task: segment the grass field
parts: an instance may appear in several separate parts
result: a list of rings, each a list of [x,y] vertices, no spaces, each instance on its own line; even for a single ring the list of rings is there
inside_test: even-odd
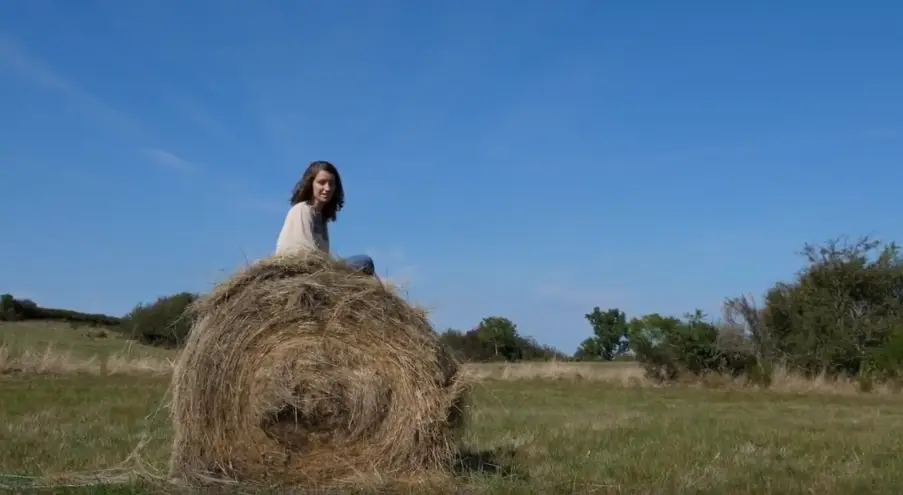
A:
[[[903,398],[891,392],[862,394],[845,385],[801,384],[765,391],[723,386],[714,389],[702,386],[656,387],[644,382],[638,370],[630,364],[598,365],[522,365],[472,367],[471,371],[482,378],[475,387],[465,447],[480,459],[461,472],[455,489],[468,493],[826,493],[898,494],[903,477]],[[137,460],[132,457],[125,470],[165,471],[168,452],[169,425],[162,405],[169,378],[157,369],[128,364],[145,361],[164,362],[173,355],[154,349],[132,349],[124,356],[122,340],[100,344],[82,335],[64,335],[68,328],[41,328],[44,337],[22,338],[32,327],[20,324],[0,326],[8,354],[19,356],[19,369],[0,377],[0,485],[22,489],[36,477],[58,476],[68,473],[82,473],[68,482],[85,482],[85,474],[120,466],[140,442],[146,441]],[[22,345],[45,345],[56,341],[54,349],[65,351],[66,366],[47,367],[44,372],[22,372]],[[147,480],[126,483],[51,490],[56,493],[172,493],[174,488]],[[91,359],[89,342],[120,361],[119,371],[72,363]],[[32,359],[49,354],[39,350],[32,352]]]
[[[69,374],[77,372],[99,374],[167,373],[177,352],[142,345],[117,332],[89,327],[72,328],[67,325],[38,322],[0,323],[0,372],[24,374]]]

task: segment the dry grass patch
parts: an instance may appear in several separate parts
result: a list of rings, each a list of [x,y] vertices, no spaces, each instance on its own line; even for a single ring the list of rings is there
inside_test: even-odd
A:
[[[85,326],[74,327],[65,323],[49,321],[25,321],[21,322],[0,322],[0,347],[7,347],[11,349],[44,349],[50,346],[61,352],[70,352],[75,356],[86,358],[93,356],[120,353],[126,353],[130,355],[165,358],[172,358],[177,355],[177,351],[144,345],[134,340],[130,339],[128,335],[105,328]]]
[[[585,380],[600,381],[611,384],[626,386],[638,386],[651,384],[645,378],[642,370],[635,362],[620,362],[600,363],[548,361],[550,362],[501,363],[469,363],[465,365],[468,375],[475,380],[531,380],[540,379],[563,380]]]
[[[144,345],[129,339],[125,335],[106,329],[90,327],[73,328],[67,324],[54,322],[0,322],[0,374],[52,374],[56,375],[77,374],[105,375],[164,374],[171,372],[173,362],[178,355],[177,351],[167,350]]]
[[[83,349],[62,347],[52,342],[40,348],[0,347],[0,374],[27,374],[158,375],[170,373],[179,354],[175,351],[149,352],[145,346],[126,344],[104,354],[90,354]],[[751,389],[759,390],[764,387],[750,384],[745,377],[736,378],[717,375],[689,378],[673,384],[662,384],[646,378],[641,367],[634,362],[588,363],[552,362],[502,363],[465,363],[460,367],[470,381],[498,380],[507,381],[538,380],[567,380],[600,382],[614,386],[660,388],[665,387]],[[859,380],[848,378],[832,378],[825,375],[808,378],[779,367],[774,372],[768,391],[793,394],[829,394],[856,395],[864,393],[885,394],[900,394],[899,385],[883,383],[872,384],[866,391]]]
[[[167,375],[171,373],[173,362],[167,359],[140,354],[136,356],[126,351],[102,355],[85,356],[73,351],[63,351],[56,349],[52,344],[42,349],[28,349],[5,347],[0,347],[0,374],[33,375],[51,374],[56,375],[79,374],[102,375],[138,375],[142,374]]]
[[[803,394],[828,394],[857,395],[865,393],[884,394],[900,394],[899,385],[889,383],[870,384],[865,390],[862,382],[854,378],[843,377],[833,378],[824,374],[811,378],[778,367],[774,369],[770,385],[765,387],[752,383],[745,377],[733,377],[721,375],[691,376],[673,383],[663,383],[648,379],[639,363],[626,361],[602,363],[572,362],[553,362],[511,363],[473,363],[463,365],[471,379],[478,381],[485,380],[520,381],[527,380],[565,380],[590,381],[625,387],[670,388],[735,389],[766,390],[772,393]]]

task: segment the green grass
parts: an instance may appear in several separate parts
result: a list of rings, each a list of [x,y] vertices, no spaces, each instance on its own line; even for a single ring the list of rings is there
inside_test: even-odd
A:
[[[655,388],[642,381],[640,371],[629,363],[608,364],[477,366],[472,368],[483,380],[476,385],[465,445],[475,463],[459,475],[457,488],[470,493],[755,493],[896,494],[903,482],[903,407],[903,397],[896,393],[858,394],[851,384],[803,382],[797,377],[783,377],[777,393],[747,389]],[[143,439],[148,441],[138,453],[151,469],[166,472],[170,433],[166,409],[161,409],[169,377],[146,375],[140,357],[159,360],[174,357],[174,353],[133,343],[118,334],[92,339],[92,329],[42,323],[0,324],[0,346],[13,352],[42,350],[52,344],[55,353],[69,353],[63,358],[48,357],[50,374],[0,375],[0,475],[0,485],[24,488],[30,478],[92,472],[120,466]],[[123,484],[47,489],[45,493],[173,493],[173,488],[159,483]],[[120,375],[91,374],[80,358],[128,354]]]
[[[127,336],[121,333],[96,327],[84,326],[74,328],[64,323],[37,321],[13,322],[0,322],[0,346],[13,350],[24,350],[41,351],[51,345],[55,353],[71,353],[77,357],[105,356],[113,354],[128,354],[135,357],[160,357],[173,356],[174,352],[154,347],[142,345],[134,341],[129,340]]]
[[[852,493],[897,494],[903,481],[903,398],[891,395],[808,395],[729,390],[628,388],[587,380],[493,380],[477,384],[466,445],[471,451],[496,452],[494,462],[508,472],[461,473],[459,487],[473,493],[822,493],[829,494]],[[147,430],[154,433],[141,455],[150,465],[165,471],[169,432],[165,410],[147,420],[146,416],[158,410],[168,382],[165,377],[31,377],[0,378],[0,473],[31,476],[90,471],[113,467],[125,460]],[[71,489],[68,493],[145,493],[165,491],[149,484]],[[22,479],[0,478],[2,484],[22,483]]]

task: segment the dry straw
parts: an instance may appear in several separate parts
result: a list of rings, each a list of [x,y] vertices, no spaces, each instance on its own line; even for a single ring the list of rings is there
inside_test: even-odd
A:
[[[458,364],[440,343],[424,312],[412,307],[390,287],[342,263],[317,255],[270,257],[246,267],[196,302],[189,312],[195,324],[174,371],[172,413],[175,435],[169,473],[193,482],[213,478],[239,481],[312,486],[332,486],[377,479],[401,481],[449,472],[464,419],[462,410],[467,392]]]

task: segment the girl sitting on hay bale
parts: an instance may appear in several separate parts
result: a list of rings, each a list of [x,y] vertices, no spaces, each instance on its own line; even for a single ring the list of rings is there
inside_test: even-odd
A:
[[[171,413],[173,436],[169,475],[198,486],[221,481],[270,488],[289,485],[315,490],[393,482],[421,484],[432,479],[451,479],[464,426],[468,387],[460,365],[432,327],[425,312],[408,304],[394,289],[373,277],[373,261],[363,255],[337,262],[329,256],[327,224],[345,202],[339,173],[328,161],[311,163],[292,195],[291,206],[277,244],[276,255],[243,267],[193,304],[188,311],[193,325],[173,371]]]
[[[329,243],[328,222],[336,220],[337,213],[344,205],[344,191],[339,173],[334,165],[327,161],[314,161],[308,167],[295,187],[290,200],[291,207],[287,214],[281,231],[277,240],[276,255],[287,254],[304,250],[319,250],[329,254]],[[370,275],[375,274],[375,267],[372,258],[366,255],[356,255],[341,259],[347,264]]]

